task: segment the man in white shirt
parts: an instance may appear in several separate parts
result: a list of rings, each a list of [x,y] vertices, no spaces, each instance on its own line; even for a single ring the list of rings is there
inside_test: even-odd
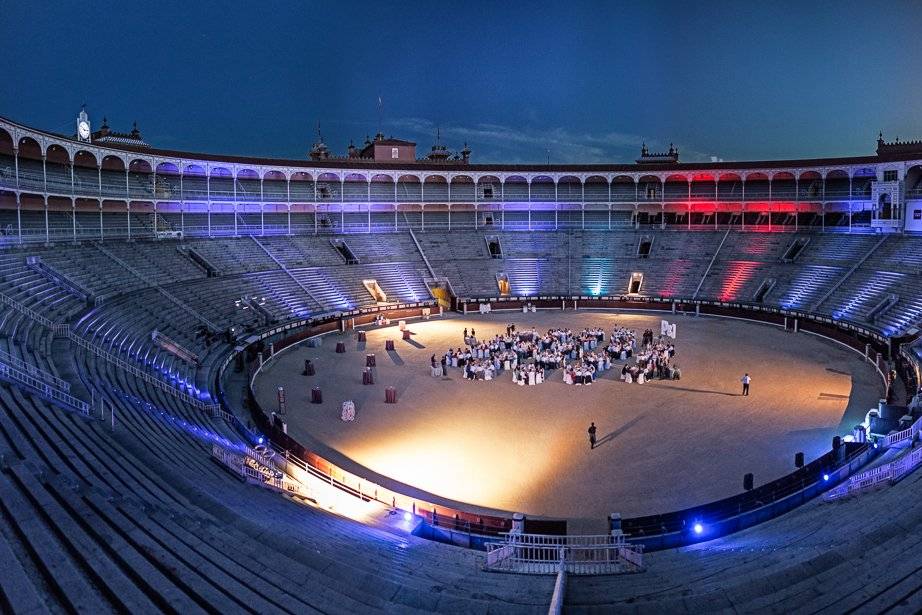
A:
[[[750,386],[751,378],[748,373],[745,373],[741,380],[742,384],[742,396],[749,396],[749,390]]]

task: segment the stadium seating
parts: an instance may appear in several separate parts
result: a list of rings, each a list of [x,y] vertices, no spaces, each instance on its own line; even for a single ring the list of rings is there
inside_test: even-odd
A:
[[[211,446],[242,447],[240,426],[208,413],[72,343],[8,304],[0,306],[0,350],[67,381],[76,397],[93,401],[94,418],[86,418],[16,386],[0,383],[0,610],[16,612],[154,610],[250,612],[546,612],[554,578],[483,573],[484,554],[396,533],[381,521],[363,524],[243,483],[210,460]],[[69,322],[75,333],[204,401],[216,401],[215,374],[231,346],[222,336],[200,336],[194,313],[222,330],[234,326],[253,331],[273,323],[377,304],[362,282],[374,278],[391,301],[410,302],[428,298],[427,277],[446,277],[458,297],[498,296],[497,274],[507,275],[513,294],[622,295],[633,272],[644,273],[641,295],[750,302],[765,278],[777,281],[762,303],[807,310],[827,293],[819,311],[895,335],[919,326],[922,309],[922,244],[913,236],[890,236],[878,248],[879,236],[797,233],[809,241],[795,261],[783,260],[793,233],[621,229],[516,232],[468,231],[343,235],[359,263],[347,265],[326,236],[305,235],[124,242],[88,233],[88,242],[6,249],[0,253],[0,293],[55,322]],[[830,504],[815,502],[741,533],[683,549],[647,554],[645,574],[570,579],[566,604],[569,612],[653,611],[879,611],[893,606],[918,607],[922,598],[922,571],[915,556],[922,544],[918,473],[872,496]],[[32,255],[99,299],[89,302],[26,263]],[[150,339],[155,329],[201,357],[200,364],[189,364]],[[900,301],[871,322],[869,309],[892,292]],[[213,278],[187,255],[190,249],[205,257],[220,273]],[[490,257],[486,236],[501,242],[502,258]],[[40,213],[28,227],[44,233],[44,213]],[[239,302],[255,296],[260,312]],[[71,229],[69,214],[61,214],[60,227]],[[651,242],[648,256],[639,254],[640,242]],[[261,223],[246,213],[246,225]],[[842,279],[861,257],[862,265]]]

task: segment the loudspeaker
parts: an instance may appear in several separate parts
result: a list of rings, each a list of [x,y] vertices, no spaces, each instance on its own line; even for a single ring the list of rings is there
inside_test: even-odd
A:
[[[841,446],[841,437],[837,435],[832,438],[832,448],[834,451],[838,451],[838,450]]]
[[[802,452],[797,452],[795,455],[795,461],[794,459],[795,467],[798,468],[802,468],[804,465],[804,453]]]
[[[743,485],[745,490],[748,491],[753,489],[754,478],[753,473],[748,473],[744,475]]]

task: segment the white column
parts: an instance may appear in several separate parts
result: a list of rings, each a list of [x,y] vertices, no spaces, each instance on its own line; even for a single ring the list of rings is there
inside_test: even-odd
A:
[[[237,193],[237,181],[236,168],[232,172],[233,203],[234,233],[234,237],[238,237],[238,226]]]
[[[71,161],[70,168],[71,181],[72,219],[72,233],[74,244],[77,240],[76,221],[76,215],[75,204],[76,200],[75,191],[74,168],[73,161]]]
[[[211,207],[210,190],[210,170],[206,168],[206,198],[207,220],[207,229],[208,237],[212,237],[211,228],[211,212],[210,205]]]

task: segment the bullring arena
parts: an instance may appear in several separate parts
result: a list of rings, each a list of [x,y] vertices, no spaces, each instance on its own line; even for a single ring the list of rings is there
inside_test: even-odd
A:
[[[378,135],[337,158],[319,136],[306,159],[283,160],[185,152],[150,146],[139,131],[93,130],[85,107],[66,135],[0,119],[0,612],[281,613],[917,612],[921,607],[922,432],[922,143],[880,138],[870,155],[791,160],[683,162],[675,148],[658,154],[642,144],[635,164],[478,164],[468,146],[453,154],[439,141],[421,158],[412,142]],[[440,365],[448,350],[463,347],[465,328],[473,345],[495,343],[494,377],[464,378],[465,368]],[[565,383],[564,364],[581,361],[573,384]],[[741,395],[744,374],[751,376],[750,395]],[[548,366],[540,383],[535,359]],[[593,448],[586,429],[598,426]]]
[[[507,323],[516,323],[518,330],[598,327],[610,334],[615,327],[659,332],[661,316],[647,314],[548,311],[530,315],[514,312],[408,322],[411,340],[403,340],[396,326],[368,330],[367,342],[333,334],[318,348],[300,344],[276,358],[257,378],[256,394],[262,408],[277,408],[277,386],[285,387],[288,433],[353,472],[368,475],[368,471],[452,501],[490,509],[575,519],[594,518],[601,527],[610,512],[638,515],[685,508],[732,495],[741,490],[744,473],[751,472],[763,482],[791,472],[798,450],[811,460],[827,450],[833,435],[850,430],[882,394],[879,377],[857,354],[830,341],[736,320],[678,316],[677,362],[682,368],[682,380],[653,380],[641,385],[620,381],[621,361],[595,379],[594,386],[564,385],[561,369],[549,371],[546,383],[532,386],[516,386],[508,369],[490,381],[464,379],[462,369],[450,367],[446,378],[432,378],[429,357],[463,345],[462,329],[475,329],[481,340],[504,334]],[[358,417],[353,423],[340,420],[341,402],[353,399]],[[361,384],[368,353],[375,355],[374,386]],[[743,398],[739,381],[746,370],[754,377],[753,395]],[[590,452],[586,432],[591,421],[598,425],[599,446]],[[395,386],[399,403],[385,404],[384,386]],[[323,404],[311,404],[313,386],[324,392]],[[316,376],[303,376],[305,358],[314,362]],[[336,354],[336,340],[346,340],[346,353]],[[395,351],[384,350],[387,339],[395,340]]]

